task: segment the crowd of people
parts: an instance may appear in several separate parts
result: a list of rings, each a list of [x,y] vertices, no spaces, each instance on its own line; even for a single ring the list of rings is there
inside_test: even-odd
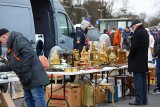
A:
[[[155,90],[154,89],[153,94],[160,94],[160,35],[157,29],[150,30],[149,28],[145,28],[143,25],[143,24],[140,19],[135,19],[131,24],[131,26],[124,29],[121,28],[123,27],[116,28],[118,29],[114,28],[112,30],[108,29],[104,29],[103,33],[100,35],[99,40],[99,45],[102,45],[100,44],[105,43],[106,47],[115,46],[123,49],[129,51],[128,62],[128,72],[132,73],[133,75],[134,84],[135,90],[135,101],[129,103],[129,105],[147,105],[148,103],[147,93],[146,76],[148,72],[148,63],[156,63],[157,80],[157,86]],[[83,35],[80,37],[87,37],[86,33],[89,29],[90,23],[86,21],[82,21],[80,31]],[[80,44],[78,39],[74,39],[77,41],[75,42],[79,44],[79,45],[82,49],[82,45]],[[79,35],[79,31],[75,34]],[[85,43],[83,43],[83,46],[85,46]],[[79,49],[76,47],[75,47],[75,48]],[[84,27],[85,24],[85,29]]]
[[[158,30],[156,28],[152,30],[148,28],[144,28],[143,24],[139,19],[135,19],[132,23],[130,27],[126,27],[124,31],[123,31],[121,27],[116,30],[112,29],[110,33],[108,29],[104,29],[104,31],[107,31],[105,34],[110,37],[111,44],[112,46],[116,46],[123,49],[128,50],[130,53],[128,57],[128,71],[133,73],[134,84],[135,88],[135,94],[136,98],[134,102],[131,102],[128,104],[133,105],[147,105],[148,103],[146,83],[146,75],[148,72],[148,63],[156,63],[157,85],[156,89],[154,89],[153,94],[160,94],[160,34]],[[111,36],[111,32],[113,33]],[[103,39],[104,41],[102,42],[105,42],[105,40]]]
[[[153,93],[154,94],[160,94],[160,34],[157,29],[151,30],[148,28],[144,28],[143,24],[140,19],[136,19],[132,22],[130,27],[127,27],[123,30],[121,27],[117,28],[113,28],[112,30],[104,29],[103,34],[100,35],[99,40],[99,44],[105,43],[106,47],[115,46],[129,51],[128,62],[128,71],[133,74],[134,85],[135,89],[135,101],[128,104],[131,105],[147,105],[148,103],[147,93],[146,76],[148,72],[148,63],[154,63],[154,60],[156,60],[157,82],[157,86]],[[9,62],[5,65],[0,65],[0,72],[9,71],[13,70],[19,77],[23,87],[24,91],[24,96],[27,106],[28,107],[32,105],[40,107],[46,107],[44,93],[44,86],[49,85],[49,80],[45,71],[32,46],[29,42],[21,33],[17,32],[11,32],[4,28],[0,30],[0,41],[2,45],[6,45],[8,49],[7,54],[8,60]],[[91,26],[90,21],[83,20],[81,23],[81,27],[77,28],[74,38],[74,48],[79,50],[81,53],[83,46],[86,46],[88,51],[90,46],[89,39],[86,35]],[[36,65],[37,66],[33,66],[33,64]],[[34,79],[34,81],[31,80]]]

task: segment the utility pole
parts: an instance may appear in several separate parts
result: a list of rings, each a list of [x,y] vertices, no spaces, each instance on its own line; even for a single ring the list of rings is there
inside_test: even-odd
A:
[[[100,18],[102,19],[102,13],[104,9],[96,9],[100,12],[101,16]]]

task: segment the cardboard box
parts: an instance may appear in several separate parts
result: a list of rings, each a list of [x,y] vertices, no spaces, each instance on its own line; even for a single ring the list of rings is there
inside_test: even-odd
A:
[[[13,102],[13,101],[8,93],[0,93],[0,107],[16,107],[14,103]]]
[[[12,98],[13,100],[24,97],[24,92],[18,92],[16,93],[12,93]]]
[[[72,84],[68,84],[70,85],[66,85],[65,92],[66,99],[68,102],[70,107],[77,107],[81,105],[81,90],[79,86]],[[53,84],[53,93],[52,98],[64,98],[63,91],[63,87],[62,89],[63,85],[61,84]],[[55,100],[51,99],[49,102],[48,106],[59,107],[67,107],[67,105],[66,101],[62,100]],[[51,85],[48,85],[46,88],[46,101],[48,101],[51,95]]]

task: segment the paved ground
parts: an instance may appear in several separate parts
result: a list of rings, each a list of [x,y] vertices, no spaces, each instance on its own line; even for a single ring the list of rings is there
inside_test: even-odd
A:
[[[149,104],[143,107],[159,107],[160,107],[160,94],[156,95],[154,95],[150,93],[149,92],[148,97]],[[121,97],[118,101],[119,102],[115,102],[116,107],[141,107],[143,106],[132,106],[128,105],[129,102],[134,101],[134,97],[133,96],[130,100],[129,96],[126,96],[126,98],[124,101]],[[24,99],[22,98],[14,100],[14,102],[16,105],[16,107],[22,107],[21,104]],[[97,107],[112,107],[112,104],[111,103],[107,104],[103,104],[105,103],[101,104],[98,104]],[[150,92],[154,91],[153,90],[153,87],[151,87]]]

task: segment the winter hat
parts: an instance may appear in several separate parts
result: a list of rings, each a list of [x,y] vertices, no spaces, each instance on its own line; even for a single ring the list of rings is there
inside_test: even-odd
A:
[[[1,29],[0,30],[0,36],[4,35],[5,33],[9,32],[7,29],[3,28]]]
[[[120,31],[124,30],[120,27],[119,30]]]
[[[91,22],[84,20],[82,20],[81,24],[81,28],[84,32],[85,31],[86,27],[91,24],[89,23]]]
[[[142,23],[140,19],[137,19],[133,20],[130,27],[131,27],[136,24],[141,23]]]

